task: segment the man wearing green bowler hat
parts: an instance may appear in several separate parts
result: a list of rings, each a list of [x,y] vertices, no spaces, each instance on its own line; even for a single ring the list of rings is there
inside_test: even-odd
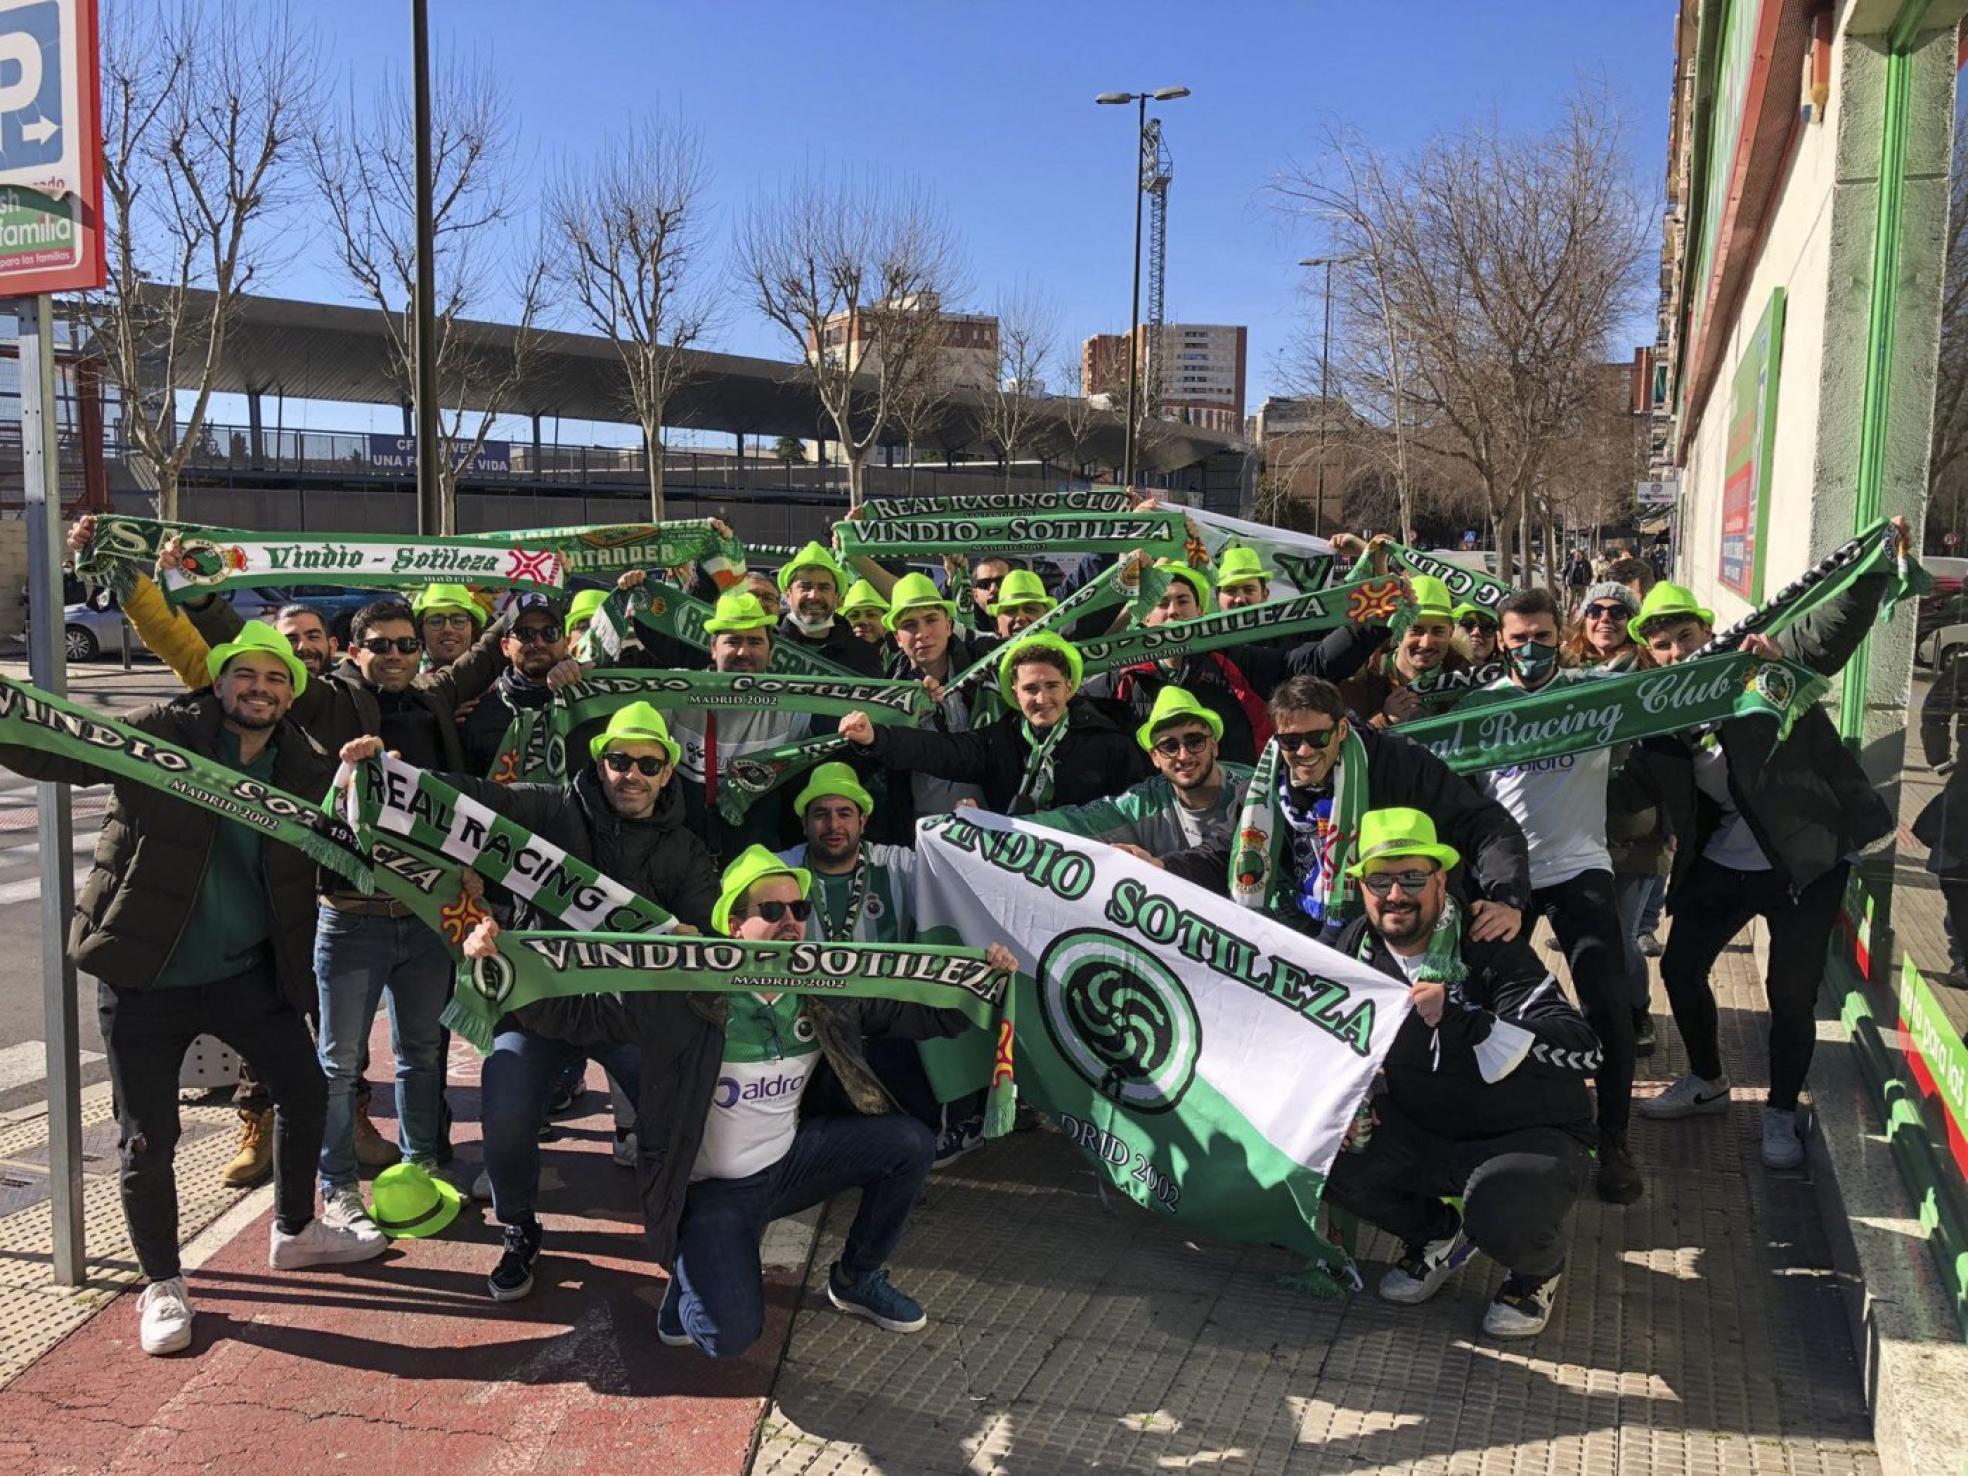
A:
[[[895,678],[923,682],[937,705],[917,722],[917,727],[943,734],[969,732],[976,721],[987,721],[1001,710],[989,677],[962,691],[949,689],[943,684],[997,646],[990,636],[962,634],[954,624],[956,607],[924,573],[908,573],[895,582],[885,623],[894,636],[897,659]],[[973,780],[945,778],[918,771],[887,787],[897,802],[883,832],[888,838],[912,842],[914,821],[921,816],[949,812],[965,802],[980,803],[984,792]]]
[[[847,572],[826,545],[814,540],[796,552],[779,571],[777,582],[784,602],[779,637],[804,646],[858,674],[874,679],[883,676],[879,652],[856,636],[851,625],[837,615],[850,583]]]
[[[467,586],[460,584],[429,584],[419,591],[411,603],[428,666],[432,669],[442,669],[462,657],[487,623],[487,614]]]
[[[682,785],[675,781],[680,750],[661,712],[644,701],[618,709],[589,744],[589,762],[570,782],[503,784],[469,775],[443,775],[461,794],[518,823],[673,914],[690,929],[708,930],[717,893],[716,869],[706,845],[686,825]],[[502,1253],[487,1282],[494,1300],[516,1300],[529,1294],[543,1235],[535,1211],[540,1175],[539,1135],[557,1080],[585,1059],[582,1051],[562,1040],[537,1033],[510,1016],[501,1021],[481,1075],[485,1165],[494,1216],[505,1229]],[[634,1049],[603,1044],[590,1051],[633,1102],[641,1065]],[[561,925],[497,888],[489,888],[487,902],[508,926],[558,929]],[[343,748],[343,761],[353,766],[378,752],[377,740],[364,738]],[[632,1164],[631,1121],[617,1124],[618,1152]]]
[[[1003,576],[995,599],[987,609],[1000,639],[1008,639],[1018,634],[1057,607],[1058,601],[1050,596],[1041,576],[1034,570],[1010,570]]]
[[[1225,611],[1264,603],[1270,598],[1269,576],[1257,551],[1247,546],[1236,545],[1223,548],[1216,561],[1216,593],[1218,608]]]
[[[1588,1174],[1596,1131],[1586,1079],[1598,1066],[1599,1041],[1522,938],[1477,942],[1448,887],[1448,875],[1461,859],[1420,809],[1369,810],[1361,819],[1358,858],[1347,870],[1359,882],[1364,913],[1341,930],[1334,947],[1410,986],[1410,1008],[1383,1063],[1384,1091],[1357,1118],[1327,1179],[1326,1197],[1403,1240],[1403,1251],[1378,1284],[1381,1298],[1404,1306],[1432,1297],[1475,1249],[1486,1253],[1508,1273],[1482,1320],[1483,1332],[1499,1339],[1532,1337],[1545,1327],[1565,1261],[1566,1221]]]
[[[879,650],[883,649],[887,636],[884,619],[890,608],[890,602],[866,579],[857,579],[849,590],[841,608],[841,613],[859,639]]]
[[[1432,576],[1412,575],[1408,581],[1413,600],[1412,617],[1392,646],[1378,650],[1359,673],[1339,683],[1350,712],[1377,728],[1421,716],[1421,701],[1410,689],[1417,678],[1435,672],[1453,673],[1466,669],[1469,663],[1455,647],[1454,603],[1444,582]]]

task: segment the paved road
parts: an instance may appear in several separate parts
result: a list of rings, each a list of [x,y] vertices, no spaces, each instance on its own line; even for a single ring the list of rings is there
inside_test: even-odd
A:
[[[44,1099],[46,1072],[39,915],[42,849],[36,828],[35,784],[0,768],[0,1113]],[[71,667],[70,692],[75,701],[112,713],[139,707],[181,690],[169,673],[155,662],[139,662],[126,674],[116,662],[95,662]],[[73,847],[67,862],[77,880],[86,874],[108,794],[107,787],[73,790]],[[85,977],[78,981],[80,1046],[84,1054],[84,1086],[106,1078],[95,1008],[96,983]],[[0,673],[24,681],[27,677],[25,661],[0,658]]]

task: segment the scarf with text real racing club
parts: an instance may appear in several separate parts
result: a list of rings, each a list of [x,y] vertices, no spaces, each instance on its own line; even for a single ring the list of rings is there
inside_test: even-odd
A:
[[[917,496],[868,493],[869,516],[882,520],[1001,514],[1017,512],[1068,515],[1091,512],[1124,513],[1131,510],[1135,501],[1124,489],[1091,488],[1044,491],[999,491]]]

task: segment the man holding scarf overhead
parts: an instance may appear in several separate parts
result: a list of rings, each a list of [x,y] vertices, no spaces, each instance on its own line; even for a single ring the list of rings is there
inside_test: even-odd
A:
[[[1040,633],[1008,643],[998,663],[999,689],[1017,709],[977,730],[954,733],[875,725],[865,713],[852,713],[839,720],[840,735],[890,769],[907,774],[922,772],[952,780],[968,780],[981,785],[985,807],[1004,814],[1024,814],[1055,805],[1080,803],[1118,792],[1142,774],[1142,758],[1125,733],[1078,693],[1083,666],[1078,649],[1055,634]]]
[[[1167,869],[1328,942],[1358,910],[1357,888],[1344,871],[1357,849],[1362,818],[1369,809],[1400,807],[1423,811],[1466,861],[1450,878],[1458,896],[1469,898],[1469,935],[1480,943],[1516,937],[1531,899],[1525,836],[1506,810],[1451,771],[1434,754],[1396,734],[1353,722],[1337,687],[1314,677],[1293,677],[1279,687],[1271,700],[1274,739],[1252,776],[1247,803],[1228,844],[1204,845],[1164,859]]]
[[[1618,775],[1611,803],[1622,810],[1660,804],[1678,841],[1667,895],[1672,927],[1660,966],[1691,1070],[1656,1098],[1635,1104],[1645,1117],[1670,1118],[1726,1112],[1732,1088],[1720,1055],[1718,1014],[1709,979],[1714,960],[1746,922],[1760,915],[1769,926],[1768,974],[1770,1085],[1762,1123],[1762,1161],[1772,1169],[1796,1168],[1804,1161],[1803,1123],[1796,1109],[1816,1044],[1815,1003],[1851,857],[1894,829],[1894,816],[1821,707],[1813,704],[1797,715],[1784,735],[1773,717],[1747,716],[1724,721],[1711,734],[1652,738],[1635,750]],[[1840,670],[1872,628],[1893,575],[1884,568],[1858,575],[1844,590],[1817,604],[1776,640],[1757,633],[1743,637],[1741,649],[1772,658],[1783,657],[1829,676]],[[1631,629],[1656,662],[1670,667],[1699,653],[1713,634],[1713,616],[1682,586],[1662,582],[1651,588]],[[1891,520],[1904,548],[1905,520]]]

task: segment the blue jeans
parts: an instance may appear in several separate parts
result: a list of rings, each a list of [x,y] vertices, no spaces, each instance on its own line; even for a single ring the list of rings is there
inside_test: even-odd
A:
[[[1665,885],[1661,877],[1617,874],[1614,878],[1614,893],[1624,951],[1624,963],[1633,1008],[1640,1009],[1648,1008],[1651,994],[1651,984],[1645,958],[1639,951],[1637,940],[1640,933],[1647,930],[1643,924],[1648,903],[1656,888]]]
[[[892,1113],[880,1116],[820,1117],[802,1122],[788,1152],[776,1164],[740,1180],[701,1180],[689,1185],[679,1227],[675,1268],[682,1324],[698,1348],[713,1358],[739,1356],[759,1337],[764,1322],[760,1242],[767,1225],[859,1185],[860,1203],[840,1257],[841,1279],[852,1282],[886,1265],[929,1174],[936,1141],[931,1131],[913,1117]]]
[[[594,1056],[634,1100],[639,1090],[639,1054],[633,1046],[617,1046],[602,1050],[578,1047],[521,1029],[500,1032],[481,1068],[481,1113],[485,1164],[492,1187],[495,1218],[504,1225],[522,1224],[534,1219],[539,1176],[539,1129],[562,1073]]]
[[[395,1085],[399,1147],[406,1158],[432,1160],[442,1152],[446,1033],[438,1023],[452,988],[453,960],[441,937],[418,919],[344,913],[323,904],[318,911],[314,966],[320,993],[319,1055],[328,1086],[326,1123],[320,1161],[320,1179],[324,1196],[357,1182],[353,1143],[356,1080],[361,1053],[384,991],[388,993],[396,1071]]]

